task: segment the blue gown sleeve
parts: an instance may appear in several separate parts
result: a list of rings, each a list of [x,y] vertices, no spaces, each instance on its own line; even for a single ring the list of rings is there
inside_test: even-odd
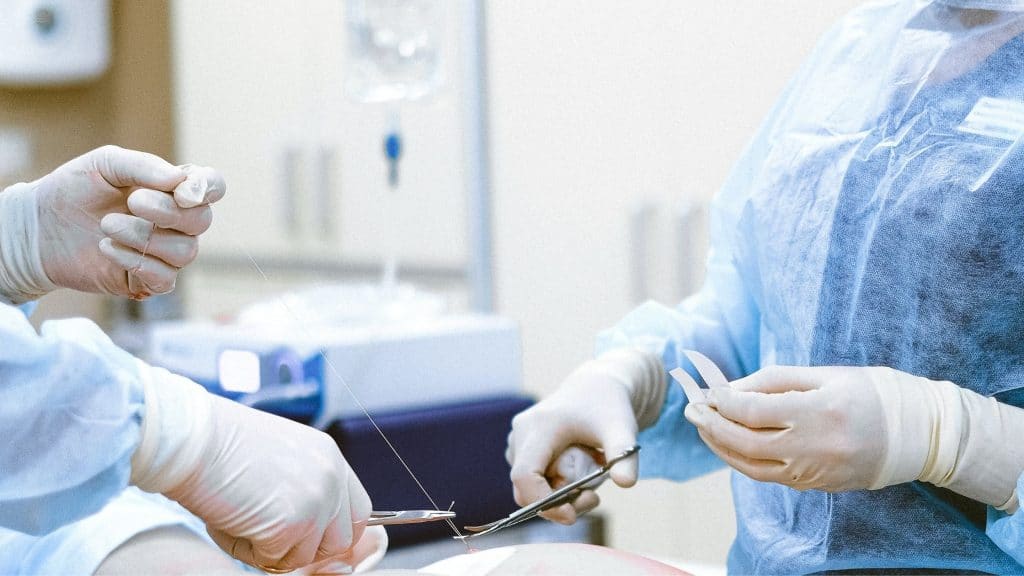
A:
[[[1007,514],[989,506],[986,533],[997,546],[1017,562],[1024,565],[1024,514],[1019,510],[1013,514]],[[1016,489],[1018,495],[1024,494],[1024,473],[1018,479]]]
[[[697,376],[682,352],[687,349],[700,351],[718,364],[730,379],[741,377],[757,369],[759,362],[759,316],[757,306],[747,293],[738,267],[735,234],[744,203],[745,181],[750,175],[742,161],[734,170],[726,186],[713,201],[711,209],[711,246],[708,259],[706,280],[700,291],[673,308],[650,301],[633,310],[614,327],[598,335],[597,354],[616,348],[629,347],[642,349],[660,356],[666,372],[679,366]],[[640,475],[682,481],[707,473],[723,465],[698,436],[696,429],[685,420],[683,413],[687,401],[679,386],[669,377],[668,392],[657,422],[640,433],[638,440],[643,449],[640,461]]]
[[[665,370],[681,367],[696,375],[683,353],[687,349],[699,350],[717,363],[731,380],[758,368],[758,317],[755,304],[743,294],[742,284],[727,240],[723,239],[733,215],[722,212],[734,210],[736,206],[723,206],[720,197],[713,208],[713,223],[718,220],[718,243],[712,247],[708,262],[708,277],[701,290],[674,308],[649,301],[631,312],[614,327],[601,333],[597,342],[598,354],[614,348],[628,347],[639,348],[660,356]],[[723,465],[698,436],[697,431],[682,415],[688,400],[673,379],[669,378],[665,403],[655,424],[640,432],[638,440],[643,449],[640,461],[640,476],[682,481],[713,471]]]
[[[614,327],[598,335],[597,354],[616,348],[629,347],[642,349],[660,356],[666,371],[679,367],[700,378],[683,354],[686,349],[699,351],[715,362],[730,380],[751,374],[760,367],[761,314],[754,294],[759,294],[757,264],[743,255],[740,231],[752,184],[758,178],[771,144],[771,135],[778,124],[785,121],[784,113],[794,95],[794,89],[812,69],[806,65],[789,84],[711,203],[710,244],[705,282],[700,290],[673,308],[650,301],[633,310]],[[703,443],[696,431],[683,417],[687,399],[670,377],[669,389],[657,422],[640,433],[638,440],[643,448],[639,475],[683,481],[706,473],[724,465]]]
[[[8,305],[0,305],[0,496],[0,526],[38,536],[96,512],[127,485],[130,472],[130,460],[139,440],[143,400],[138,360],[116,347],[96,325],[82,318],[47,322],[37,334],[22,310]]]

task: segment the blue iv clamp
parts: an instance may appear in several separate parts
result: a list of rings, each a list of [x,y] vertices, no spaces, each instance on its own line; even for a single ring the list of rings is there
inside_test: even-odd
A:
[[[398,162],[402,153],[402,142],[400,134],[396,131],[391,131],[386,134],[384,140],[384,151],[386,159],[388,163],[388,180],[389,186],[393,189],[397,187],[399,178],[398,169]]]

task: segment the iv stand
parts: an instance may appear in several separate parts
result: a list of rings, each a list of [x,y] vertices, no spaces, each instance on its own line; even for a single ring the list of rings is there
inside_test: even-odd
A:
[[[464,53],[463,72],[464,76],[465,112],[466,187],[468,194],[468,231],[469,259],[466,265],[466,279],[470,294],[470,306],[475,312],[490,313],[494,311],[493,259],[493,233],[488,130],[486,49],[486,25],[485,0],[462,0],[464,18],[462,24]]]

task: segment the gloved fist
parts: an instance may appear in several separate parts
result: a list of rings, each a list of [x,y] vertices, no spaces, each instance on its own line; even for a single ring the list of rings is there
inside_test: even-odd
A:
[[[15,282],[16,290],[26,293],[10,300],[26,300],[59,286],[81,291],[127,296],[138,299],[172,291],[179,269],[193,261],[198,251],[197,236],[207,230],[213,220],[209,204],[221,199],[226,188],[221,176],[212,169],[189,166],[175,167],[154,155],[105,145],[72,160],[35,182],[13,186],[1,195],[27,210],[4,210],[5,225],[9,214],[19,214],[27,243],[23,257],[24,282]],[[27,213],[31,206],[35,206],[35,214]]]
[[[143,365],[139,370],[150,377],[144,381],[146,407],[141,441],[132,460],[132,483],[146,491],[159,492],[176,501],[206,522],[209,534],[220,547],[235,558],[261,569],[292,570],[330,559],[355,564],[374,554],[377,547],[352,548],[360,540],[372,509],[368,495],[330,437],[310,427],[246,407],[211,394],[185,378]]]
[[[512,467],[511,475],[516,503],[525,506],[548,495],[554,490],[583,476],[594,468],[594,458],[603,464],[603,454],[615,456],[634,446],[639,428],[649,425],[656,419],[665,395],[665,376],[657,357],[634,350],[618,350],[584,364],[571,374],[553,394],[513,418],[506,457]],[[579,516],[600,504],[597,494],[591,489],[583,491],[573,502],[540,513],[547,519],[566,524],[574,523]],[[611,468],[610,476],[615,483],[624,487],[632,486],[637,480],[638,458],[628,458]]]
[[[291,573],[297,576],[322,576],[340,574],[356,574],[369,572],[380,562],[387,550],[388,544],[388,536],[384,526],[371,526],[365,529],[357,543],[347,553],[310,564]]]
[[[708,404],[689,404],[684,414],[698,429],[706,444],[729,465],[753,479],[784,484],[802,490],[842,491],[879,488],[916,480],[932,483],[997,508],[1013,511],[1017,508],[1016,482],[1024,469],[1024,451],[1017,439],[1024,435],[1024,411],[946,381],[936,381],[883,367],[775,367],[765,368],[750,376],[708,391]]]

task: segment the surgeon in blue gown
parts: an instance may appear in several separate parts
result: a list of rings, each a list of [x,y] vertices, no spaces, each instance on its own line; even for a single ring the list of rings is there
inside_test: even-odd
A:
[[[1017,509],[1024,454],[1024,153],[1024,0],[881,0],[859,7],[828,32],[782,95],[714,201],[707,282],[699,292],[673,308],[647,302],[598,338],[598,357],[577,369],[552,395],[515,419],[508,452],[517,502],[534,502],[565,480],[551,464],[569,445],[582,444],[613,454],[638,441],[644,447],[638,463],[621,463],[611,473],[618,485],[629,486],[640,476],[684,480],[729,464],[739,532],[728,556],[729,572],[748,574],[841,572],[1024,573],[1024,525]],[[664,372],[679,366],[698,376],[683,351],[699,350],[721,367],[731,382],[692,405]],[[590,493],[545,515],[562,523],[597,505],[596,495]]]

